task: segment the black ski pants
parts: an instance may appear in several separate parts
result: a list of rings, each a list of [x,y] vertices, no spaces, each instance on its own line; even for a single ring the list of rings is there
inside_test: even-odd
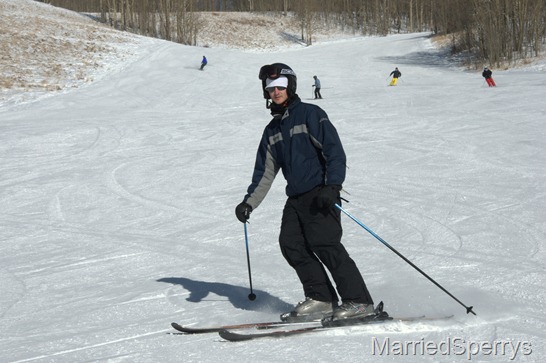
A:
[[[342,231],[340,219],[340,211],[334,207],[328,210],[321,210],[316,205],[316,199],[320,186],[311,191],[300,196],[288,198],[283,211],[281,230],[279,240],[282,253],[286,260],[295,270],[303,286],[305,296],[321,301],[329,301],[338,302],[338,294],[343,302],[352,301],[361,303],[374,304],[364,281],[355,263],[341,243]],[[336,285],[335,290],[324,267],[328,269]],[[341,205],[341,200],[337,203]]]

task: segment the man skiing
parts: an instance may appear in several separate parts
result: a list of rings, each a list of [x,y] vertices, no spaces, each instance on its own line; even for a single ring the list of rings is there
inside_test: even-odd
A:
[[[341,203],[340,194],[346,171],[346,156],[337,132],[325,112],[320,107],[302,102],[296,93],[297,79],[295,72],[285,64],[275,63],[261,67],[259,75],[267,108],[271,110],[273,118],[265,128],[258,148],[252,181],[243,200],[236,208],[235,213],[240,222],[246,223],[252,211],[258,207],[268,192],[279,170],[281,170],[287,182],[286,193],[288,197],[283,210],[279,240],[281,251],[290,266],[294,268],[303,286],[305,300],[297,304],[292,311],[281,315],[282,321],[310,321],[330,317],[334,320],[365,317],[374,313],[373,301],[358,268],[341,243],[342,231],[339,210],[333,205]],[[337,288],[330,281],[326,269],[330,272]],[[338,293],[343,303],[338,307]]]
[[[389,85],[390,86],[395,86],[397,85],[397,81],[400,76],[401,78],[401,72],[397,69],[399,68],[395,67],[395,70],[390,73],[389,77],[392,76],[392,79]]]
[[[313,77],[315,82],[316,83],[312,86],[315,87],[314,93],[315,97],[314,97],[315,99],[319,98],[322,99],[321,92],[320,94],[321,85],[320,81],[316,75],[314,76]]]
[[[204,55],[202,58],[200,70],[203,70],[205,66],[206,66],[208,62],[206,57]]]
[[[495,87],[496,85],[492,77],[492,71],[486,67],[485,67],[482,73],[482,75],[485,79],[489,87]]]

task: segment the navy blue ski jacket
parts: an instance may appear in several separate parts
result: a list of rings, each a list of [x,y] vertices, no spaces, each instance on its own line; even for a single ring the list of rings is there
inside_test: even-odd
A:
[[[336,129],[329,120],[326,112],[316,105],[303,103],[297,98],[290,104],[282,117],[273,119],[265,128],[258,148],[252,182],[243,201],[249,204],[255,210],[266,196],[279,170],[281,170],[287,182],[286,193],[289,197],[296,196],[307,192],[320,185],[337,185],[341,186],[345,179],[346,167],[346,156]]]

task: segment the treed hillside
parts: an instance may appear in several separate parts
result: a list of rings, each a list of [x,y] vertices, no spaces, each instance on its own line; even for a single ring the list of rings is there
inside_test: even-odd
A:
[[[79,13],[31,0],[0,0],[0,84],[0,103],[10,101],[23,101],[43,93],[60,92],[99,80],[107,69],[114,71],[122,67],[137,55],[140,50],[138,45],[137,36],[127,31],[120,31],[95,20],[87,13]],[[197,45],[204,48],[225,48],[236,49],[246,52],[267,52],[294,47],[306,47],[298,38],[299,28],[295,22],[262,14],[245,12],[204,12],[199,14],[201,26]],[[349,30],[325,26],[315,31],[314,39],[319,42],[356,36]]]
[[[542,0],[381,0],[332,0],[327,2],[315,0],[219,0],[215,1],[181,0],[91,0],[83,2],[76,0],[48,0],[44,2],[82,12],[98,13],[101,20],[116,28],[191,45],[198,45],[205,26],[201,12],[239,12],[266,13],[274,18],[270,22],[283,22],[298,29],[298,38],[310,46],[315,40],[317,31],[326,27],[348,30],[355,34],[376,35],[429,31],[435,34],[448,35],[453,52],[466,54],[465,60],[471,64],[511,65],[519,61],[540,55],[546,43],[546,2]]]

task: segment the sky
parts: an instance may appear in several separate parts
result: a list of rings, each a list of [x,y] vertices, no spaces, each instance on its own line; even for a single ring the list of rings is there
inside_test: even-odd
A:
[[[0,103],[0,201],[3,207],[0,216],[0,362],[336,362],[456,362],[540,362],[545,355],[546,156],[545,62],[541,61],[519,68],[492,71],[497,87],[487,88],[479,70],[468,70],[450,62],[425,33],[379,37],[353,37],[265,52],[209,47],[195,47],[138,37],[115,47],[127,47],[126,56],[95,70],[95,80],[57,92],[32,92],[10,96]],[[248,244],[255,302],[247,299],[250,289],[243,226],[233,214],[250,184],[256,150],[264,127],[270,120],[257,76],[260,66],[276,62],[288,63],[298,75],[298,93],[303,101],[322,106],[338,131],[348,158],[343,207],[477,313],[475,317],[351,220],[343,216],[344,245],[357,264],[376,303],[382,301],[391,316],[454,316],[445,320],[342,328],[296,337],[237,343],[223,341],[217,334],[178,335],[169,323],[200,326],[274,320],[305,297],[295,274],[282,257],[277,242],[286,183],[280,174],[264,202],[252,213],[248,227]],[[322,100],[312,100],[313,75],[322,81]],[[388,75],[397,66],[402,73],[397,87],[388,87]],[[210,60],[204,71],[198,71],[202,54]]]

